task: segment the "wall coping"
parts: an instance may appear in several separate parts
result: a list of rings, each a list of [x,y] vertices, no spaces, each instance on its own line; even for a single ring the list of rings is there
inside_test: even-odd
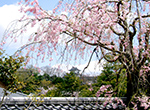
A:
[[[93,97],[5,97],[3,103],[4,104],[28,104],[32,103],[43,104],[78,104],[89,103],[89,102],[91,103],[94,102],[92,103],[97,102],[102,102],[108,99],[109,98],[101,97],[97,97],[99,98]],[[126,101],[126,97],[121,97],[119,98],[123,100],[124,103]],[[115,101],[117,97],[111,97],[113,98],[109,99],[110,100]],[[2,101],[2,97],[0,97],[0,101]]]

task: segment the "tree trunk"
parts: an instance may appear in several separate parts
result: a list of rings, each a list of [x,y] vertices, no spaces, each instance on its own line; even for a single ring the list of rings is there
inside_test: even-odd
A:
[[[129,72],[127,74],[127,100],[126,105],[131,108],[133,107],[132,102],[131,104],[133,96],[137,93],[138,93],[139,88],[138,90],[139,80],[138,82],[139,78],[139,71],[134,71],[136,70]]]

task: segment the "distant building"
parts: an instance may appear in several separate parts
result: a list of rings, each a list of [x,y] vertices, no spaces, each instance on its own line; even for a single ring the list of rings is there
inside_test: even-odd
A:
[[[98,78],[94,76],[90,76],[82,75],[80,73],[81,70],[77,69],[79,68],[73,67],[68,71],[75,73],[76,76],[80,77],[80,79],[82,79],[84,84],[91,84],[96,83],[97,79]]]
[[[76,76],[80,76],[80,72],[79,74],[80,70],[78,68],[74,67],[73,67],[68,71],[75,73]]]
[[[97,76],[88,76],[84,75],[82,76],[83,84],[92,84],[97,82]]]

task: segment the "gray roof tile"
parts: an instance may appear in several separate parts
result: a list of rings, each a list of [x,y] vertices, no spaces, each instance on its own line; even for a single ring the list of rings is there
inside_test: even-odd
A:
[[[12,92],[7,91],[8,95],[7,97],[27,97],[27,95],[19,92],[14,93],[10,93]],[[1,89],[0,87],[0,97],[3,97],[4,92],[2,87]]]
[[[45,98],[37,97],[6,97],[4,102],[3,103],[2,108],[1,106],[0,110],[113,110],[112,104],[108,103],[107,106],[105,106],[100,102],[104,101],[105,98],[98,98],[98,99],[94,97],[75,97],[43,97]],[[124,110],[125,108],[126,107],[120,104],[119,104],[117,108],[117,110]],[[1,100],[3,98],[0,98],[0,102]],[[126,100],[124,97],[123,100]],[[114,100],[113,97],[112,100]]]

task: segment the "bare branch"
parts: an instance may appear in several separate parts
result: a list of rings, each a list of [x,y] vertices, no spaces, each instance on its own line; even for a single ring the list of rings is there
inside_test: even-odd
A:
[[[97,48],[98,47],[94,48],[94,49],[91,55],[87,65],[83,70],[81,73],[81,74],[84,73],[84,72],[88,67],[92,59],[93,55]]]

